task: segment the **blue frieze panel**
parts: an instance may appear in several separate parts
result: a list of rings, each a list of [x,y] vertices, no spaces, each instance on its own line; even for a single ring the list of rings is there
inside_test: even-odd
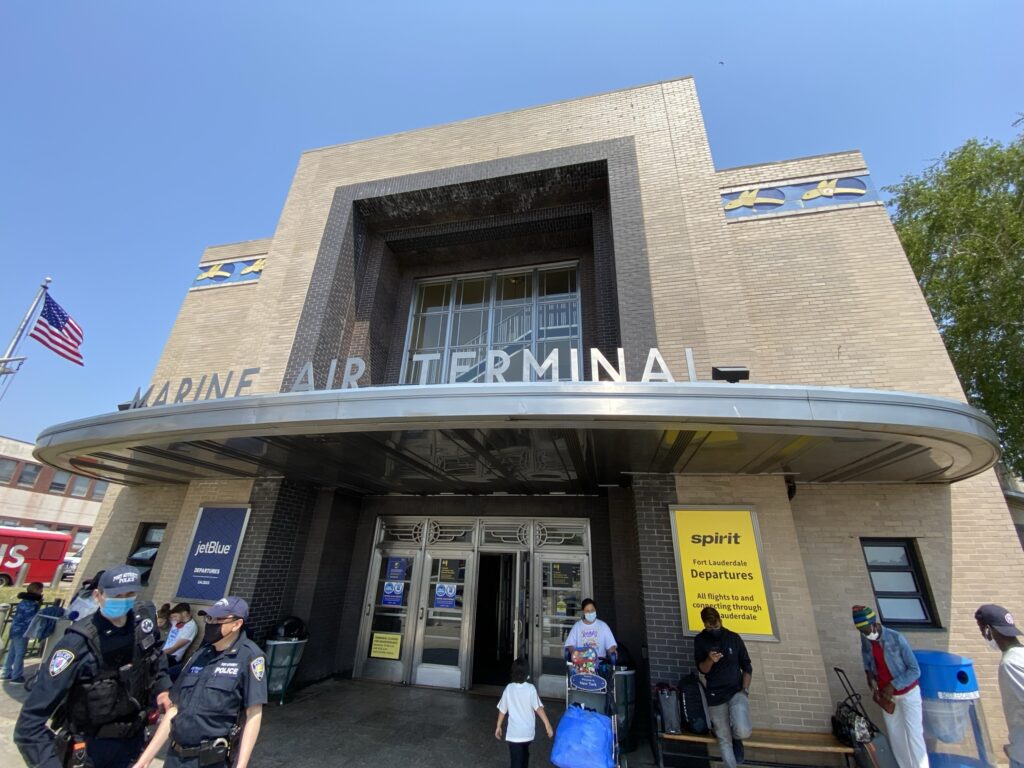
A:
[[[265,258],[260,257],[236,261],[209,263],[199,265],[197,274],[190,288],[194,289],[254,282],[259,279],[264,268]]]
[[[847,204],[878,201],[878,195],[872,186],[868,175],[856,176],[839,176],[806,183],[778,186],[764,186],[726,193],[721,196],[723,208],[727,218],[737,218]]]

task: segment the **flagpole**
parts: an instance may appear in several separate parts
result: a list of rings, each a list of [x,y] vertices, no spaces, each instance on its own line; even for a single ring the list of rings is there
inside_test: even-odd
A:
[[[20,341],[27,327],[41,300],[48,290],[48,286],[52,281],[52,277],[45,277],[30,307],[21,321],[15,334],[2,357],[0,357],[0,375],[11,374],[15,373],[17,369],[9,369],[7,364],[16,360],[13,356]]]

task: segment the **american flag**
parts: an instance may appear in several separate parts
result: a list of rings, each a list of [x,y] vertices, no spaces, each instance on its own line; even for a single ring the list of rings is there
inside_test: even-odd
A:
[[[84,338],[84,333],[80,327],[57,302],[47,294],[43,308],[29,336],[38,341],[57,354],[79,365],[84,365],[83,358],[78,349]]]

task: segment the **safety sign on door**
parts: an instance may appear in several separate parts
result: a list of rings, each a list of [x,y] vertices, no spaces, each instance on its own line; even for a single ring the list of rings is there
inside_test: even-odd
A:
[[[456,608],[457,584],[451,583],[438,583],[435,588],[433,608]]]
[[[404,590],[405,582],[398,582],[386,581],[384,585],[382,597],[382,605],[389,606],[399,606],[403,605]]]

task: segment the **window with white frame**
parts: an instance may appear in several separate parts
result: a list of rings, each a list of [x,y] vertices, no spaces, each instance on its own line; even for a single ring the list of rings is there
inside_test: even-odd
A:
[[[409,384],[468,383],[488,380],[488,365],[493,374],[499,374],[506,381],[555,380],[554,366],[545,367],[544,362],[557,350],[557,380],[571,379],[571,355],[578,354],[581,339],[579,285],[576,264],[541,268],[459,276],[436,280],[425,280],[416,284],[408,331],[402,381]]]

